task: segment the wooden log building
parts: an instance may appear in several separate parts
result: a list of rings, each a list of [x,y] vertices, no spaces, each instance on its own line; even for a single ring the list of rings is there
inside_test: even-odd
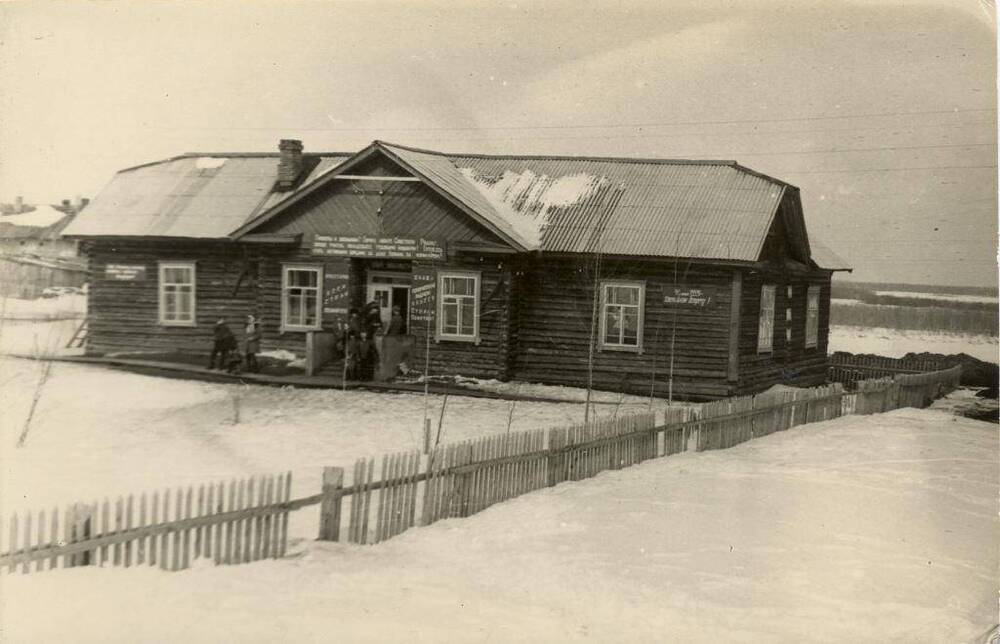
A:
[[[355,154],[309,154],[298,141],[283,140],[277,154],[189,154],[121,171],[63,234],[79,239],[90,263],[88,352],[210,351],[213,323],[222,316],[236,328],[247,313],[261,320],[264,350],[284,349],[302,355],[345,319],[349,309],[376,300],[386,321],[393,307],[400,308],[413,349],[411,366],[434,373],[540,382],[706,400],[759,391],[778,383],[811,386],[826,380],[831,273],[848,267],[807,236],[798,188],[730,161],[446,154],[377,141]]]

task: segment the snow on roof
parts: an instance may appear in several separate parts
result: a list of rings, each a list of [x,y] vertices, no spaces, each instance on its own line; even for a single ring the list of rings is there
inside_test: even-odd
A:
[[[66,216],[67,213],[60,211],[49,205],[42,204],[35,206],[34,211],[11,215],[6,215],[0,216],[0,223],[4,223],[16,226],[34,227],[43,228],[54,224]]]
[[[534,247],[540,246],[542,234],[549,222],[550,211],[555,208],[565,208],[582,202],[608,183],[607,178],[584,173],[580,173],[554,178],[544,174],[539,175],[529,169],[518,172],[506,170],[499,177],[485,175],[473,168],[459,168],[464,177],[477,188],[482,195],[513,228],[519,234]]]
[[[196,169],[216,169],[222,166],[226,163],[226,159],[217,157],[206,157],[197,157],[195,164]]]

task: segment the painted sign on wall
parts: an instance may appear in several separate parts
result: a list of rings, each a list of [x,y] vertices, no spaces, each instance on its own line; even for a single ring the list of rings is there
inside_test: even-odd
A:
[[[324,273],[323,296],[323,313],[330,315],[342,315],[346,317],[350,303],[350,277],[349,272],[350,266],[348,260],[337,260],[326,263]]]
[[[311,252],[316,255],[355,257],[410,259],[444,259],[444,250],[440,244],[434,240],[401,238],[397,237],[337,236],[317,235],[312,239]]]
[[[676,305],[697,308],[709,308],[714,306],[716,297],[715,290],[711,288],[667,287],[665,290],[664,303],[668,305]]]
[[[433,322],[434,318],[436,302],[436,276],[433,270],[415,266],[413,272],[413,287],[411,291],[410,317],[412,321]]]
[[[146,267],[143,265],[107,264],[105,268],[105,278],[108,279],[123,281],[137,281],[146,279]]]

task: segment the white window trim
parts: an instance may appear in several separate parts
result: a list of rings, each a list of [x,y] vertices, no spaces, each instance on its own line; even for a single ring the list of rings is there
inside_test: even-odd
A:
[[[439,270],[437,274],[436,328],[436,341],[447,341],[466,342],[480,344],[480,317],[481,295],[481,273],[477,271],[447,270]],[[473,335],[451,334],[443,332],[444,314],[444,279],[449,278],[474,278],[474,310]]]
[[[646,293],[646,285],[644,281],[615,280],[601,280],[600,285],[599,328],[598,349],[603,350],[631,352],[639,354],[643,353],[644,339],[643,335]],[[606,316],[605,307],[607,303],[607,287],[633,287],[639,289],[637,345],[629,345],[606,342]]]
[[[806,322],[805,335],[805,348],[815,348],[818,346],[819,326],[819,315],[821,291],[821,286],[809,286],[807,292]],[[810,302],[815,292],[815,296],[816,306],[814,310],[810,306]]]
[[[765,284],[761,286],[760,309],[760,314],[758,322],[758,337],[757,350],[759,354],[773,353],[774,347],[775,316],[776,314],[776,287],[772,284]],[[766,310],[764,306],[766,292],[771,292],[770,325],[770,334],[766,335],[761,334],[764,318],[764,314]]]
[[[305,264],[291,263],[282,265],[281,283],[280,294],[281,318],[280,332],[298,332],[320,330],[322,326],[323,310],[323,290],[324,280],[323,265],[317,264]],[[290,270],[309,270],[317,272],[317,319],[315,325],[295,325],[287,323],[288,313],[286,293],[287,285],[287,275]]]
[[[159,261],[158,266],[158,323],[163,326],[186,327],[195,327],[197,323],[197,270],[195,261]],[[164,315],[165,311],[164,306],[165,300],[164,279],[165,269],[180,268],[191,269],[191,320],[167,320]]]

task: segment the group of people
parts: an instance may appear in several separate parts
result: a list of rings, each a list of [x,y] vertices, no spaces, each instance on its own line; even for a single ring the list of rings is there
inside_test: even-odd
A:
[[[210,369],[223,369],[231,373],[239,372],[242,367],[249,372],[256,372],[260,369],[255,355],[260,352],[261,334],[258,323],[253,315],[247,315],[244,330],[242,360],[239,349],[239,344],[236,337],[226,322],[224,318],[218,318],[213,330],[213,346],[208,367]]]
[[[374,339],[377,334],[400,335],[405,333],[405,322],[399,306],[393,306],[389,323],[384,329],[379,304],[374,299],[361,310],[351,307],[347,321],[338,323],[334,360],[344,360],[346,376],[348,380],[372,380],[379,361],[378,351]],[[258,322],[253,315],[248,315],[243,331],[242,353],[236,336],[223,318],[218,318],[213,331],[213,346],[209,362],[208,369],[223,369],[231,373],[236,373],[243,369],[250,372],[257,372],[259,368],[256,355],[260,352],[261,333]]]
[[[379,361],[378,351],[374,340],[376,335],[401,335],[405,330],[401,313],[398,306],[393,307],[389,325],[383,329],[380,304],[373,299],[360,311],[356,308],[349,309],[347,322],[338,323],[337,336],[335,347],[335,359],[345,361],[345,372],[348,380],[372,380]]]

